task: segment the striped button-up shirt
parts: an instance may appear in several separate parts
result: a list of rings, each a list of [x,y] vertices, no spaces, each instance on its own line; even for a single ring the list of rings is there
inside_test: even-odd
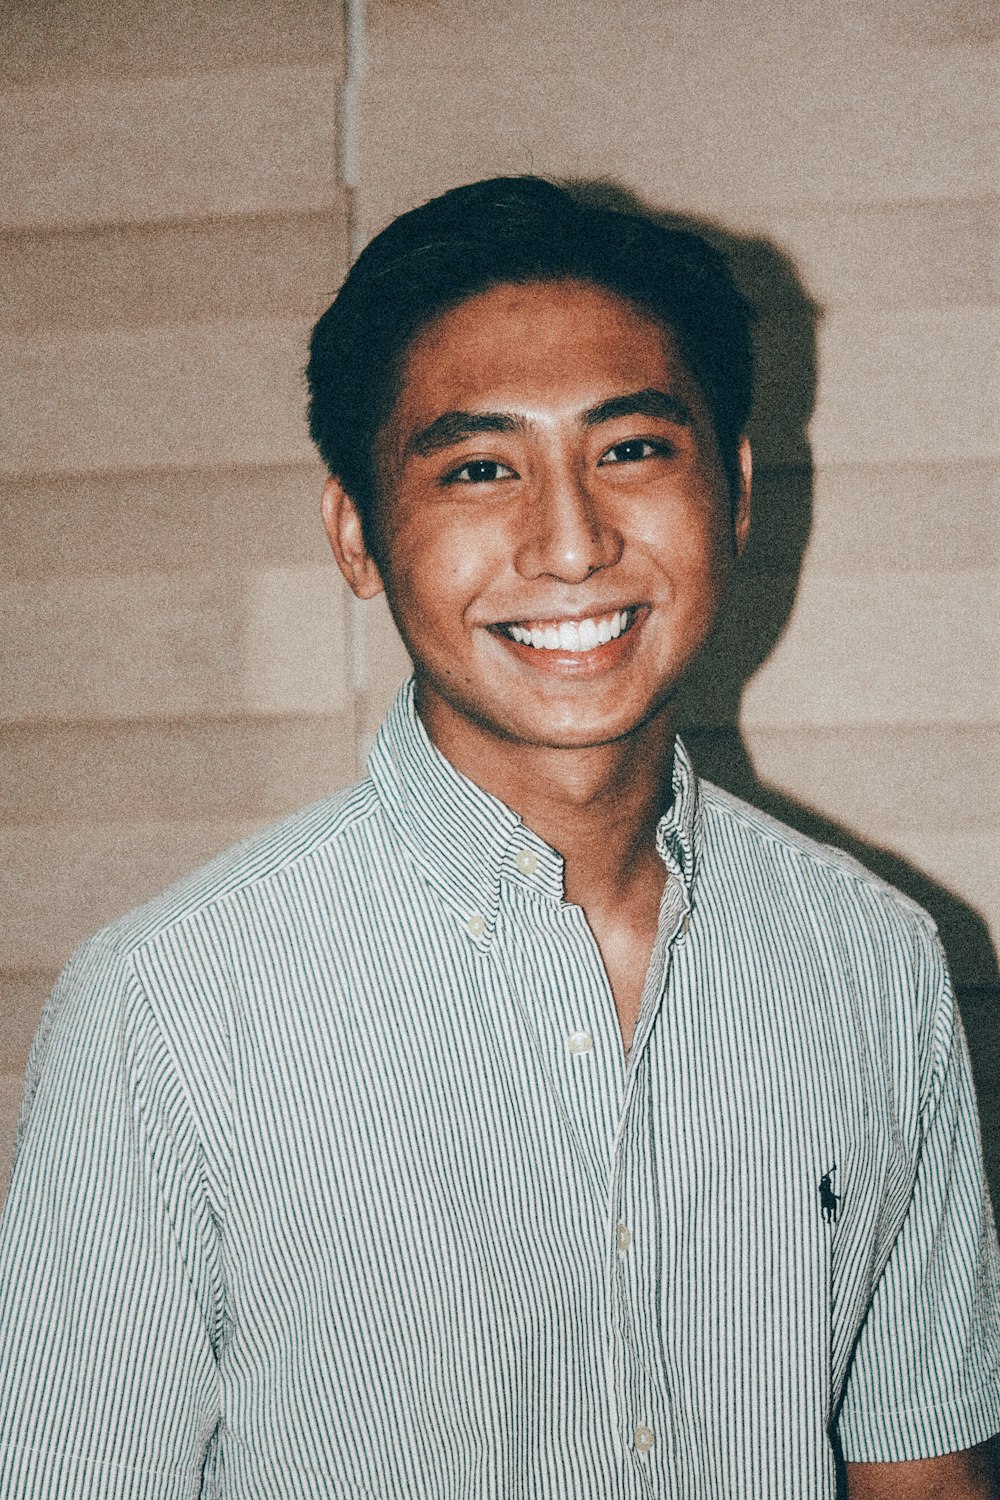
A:
[[[650,1497],[833,1500],[836,1448],[849,1460],[903,1460],[972,1445],[1000,1427],[1000,1288],[966,1051],[941,951],[927,915],[840,854],[814,844],[696,779],[678,743],[671,804],[657,830],[666,876],[659,928],[632,1046],[625,1056],[606,973],[582,909],[564,900],[561,859],[508,809],[459,774],[429,743],[406,688],[384,726],[365,782],[269,830],[91,940],[71,961],[45,1013],[29,1072],[19,1145],[0,1241],[0,1492],[5,1498],[297,1500]]]

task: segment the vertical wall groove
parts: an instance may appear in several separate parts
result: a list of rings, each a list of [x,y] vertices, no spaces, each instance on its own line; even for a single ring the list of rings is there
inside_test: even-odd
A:
[[[358,196],[361,183],[361,98],[366,62],[366,0],[343,0],[343,19],[345,50],[345,69],[338,95],[337,142],[337,162],[339,182],[344,194],[346,214],[348,253],[350,262],[359,254],[364,242],[358,207]],[[362,727],[366,686],[366,622],[363,602],[351,595],[348,602],[347,627],[351,680],[355,713],[355,770],[360,775],[367,753]]]

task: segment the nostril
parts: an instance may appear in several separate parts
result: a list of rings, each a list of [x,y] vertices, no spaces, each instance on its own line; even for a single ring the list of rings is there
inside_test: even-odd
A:
[[[588,517],[586,525],[554,526],[539,529],[526,536],[515,558],[515,567],[525,577],[552,576],[568,582],[582,582],[601,569],[619,561],[623,547],[622,537],[614,528],[603,526]]]

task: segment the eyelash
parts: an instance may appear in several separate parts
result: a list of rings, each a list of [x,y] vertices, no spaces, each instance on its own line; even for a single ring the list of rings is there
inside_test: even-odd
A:
[[[457,483],[461,484],[488,483],[498,482],[500,478],[515,477],[515,472],[510,467],[495,460],[474,459],[467,461],[457,468],[443,476],[443,483],[448,484]],[[507,471],[502,475],[496,474],[490,479],[481,478],[477,480],[469,478],[464,479],[460,477],[467,471],[478,467]]]
[[[495,483],[510,477],[517,477],[514,470],[496,460],[471,459],[442,477],[445,484],[460,484]],[[599,465],[606,465],[609,461],[609,455],[621,449],[640,447],[650,450],[633,459],[611,459],[610,463],[624,463],[639,462],[654,456],[670,456],[674,450],[670,444],[662,440],[636,437],[624,440],[610,447],[598,461]],[[502,473],[494,473],[490,479],[480,476],[477,480],[471,477],[463,478],[465,472],[481,468],[506,471]]]
[[[671,445],[662,439],[655,439],[640,437],[636,437],[621,441],[609,448],[599,461],[602,465],[608,463],[608,456],[620,449],[640,447],[651,451],[641,455],[640,459],[618,459],[610,461],[616,463],[641,461],[654,456],[670,456],[674,451]]]

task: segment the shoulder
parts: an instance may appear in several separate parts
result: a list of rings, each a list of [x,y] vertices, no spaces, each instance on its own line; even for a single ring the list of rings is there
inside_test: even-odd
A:
[[[127,1059],[164,1053],[194,1090],[226,1076],[232,1015],[248,994],[285,994],[303,946],[295,929],[314,941],[324,919],[351,890],[359,859],[371,861],[388,843],[378,822],[376,794],[369,781],[326,798],[249,837],[149,901],[124,914],[86,940],[74,951],[42,1011],[28,1068],[21,1128],[43,1073],[62,1080],[73,1078],[83,1057],[101,1059],[105,1072],[113,1072]]]
[[[766,975],[775,992],[800,995],[819,985],[831,1012],[851,1029],[859,1027],[901,1077],[913,1098],[931,1099],[955,1044],[957,1009],[947,963],[934,920],[922,907],[839,849],[817,842],[711,784],[701,783],[702,838],[697,883],[711,912],[711,940],[723,943],[730,958]]]
[[[363,782],[325,798],[248,837],[142,905],[125,914],[105,930],[105,936],[123,940],[129,946],[140,946],[188,920],[210,916],[228,903],[241,899],[265,905],[275,887],[298,872],[304,876],[337,860],[360,827],[374,815],[376,798],[370,782]]]
[[[328,904],[356,864],[354,845],[366,843],[365,857],[372,858],[367,827],[377,819],[377,800],[371,783],[367,781],[329,796],[248,837],[143,904],[125,913],[85,941],[72,956],[59,985],[64,989],[83,976],[117,973],[165,978],[171,973],[215,968],[220,984],[224,977],[223,951],[257,936],[263,943],[287,910],[291,890],[293,904],[315,907],[317,898]]]
[[[751,891],[758,902],[799,907],[816,921],[834,920],[840,928],[866,926],[878,928],[890,939],[935,947],[938,943],[935,922],[926,910],[841,849],[815,840],[710,783],[700,782],[701,793],[704,861],[720,880],[744,891]]]

